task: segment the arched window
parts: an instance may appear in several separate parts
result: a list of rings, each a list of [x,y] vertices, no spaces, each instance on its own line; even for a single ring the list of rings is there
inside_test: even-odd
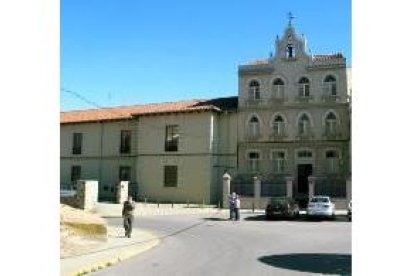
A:
[[[327,150],[326,153],[327,171],[330,173],[337,173],[339,170],[339,155],[337,151],[335,150]]]
[[[335,96],[337,95],[337,91],[336,80],[332,75],[328,75],[324,80],[324,94],[327,96]]]
[[[286,49],[286,58],[290,59],[291,58],[295,58],[295,48],[293,44],[287,44]]]
[[[284,97],[284,83],[282,79],[278,78],[273,81],[272,90],[274,99],[283,99]]]
[[[272,123],[273,129],[273,134],[276,136],[283,136],[285,132],[285,123],[282,116],[281,115],[277,115],[274,119]]]
[[[259,137],[259,121],[257,117],[256,116],[252,116],[249,121],[248,125],[249,127],[248,131],[249,137],[254,139]]]
[[[252,80],[249,85],[249,100],[259,100],[260,98],[260,85],[257,80]]]
[[[332,112],[331,112],[326,116],[325,121],[325,131],[327,136],[335,136],[337,132],[337,119],[334,113]]]
[[[298,83],[299,87],[299,96],[302,97],[309,97],[310,95],[310,82],[308,78],[304,77],[302,77],[299,81]]]
[[[299,124],[298,127],[299,131],[299,135],[304,136],[308,135],[310,132],[310,120],[307,114],[302,114],[299,120]]]

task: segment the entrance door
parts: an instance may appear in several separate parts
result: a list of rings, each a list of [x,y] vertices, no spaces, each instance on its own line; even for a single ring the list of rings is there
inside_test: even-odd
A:
[[[311,175],[312,175],[312,164],[299,164],[298,167],[298,185],[297,190],[298,194],[301,194],[306,196],[307,197],[309,193],[308,177]]]

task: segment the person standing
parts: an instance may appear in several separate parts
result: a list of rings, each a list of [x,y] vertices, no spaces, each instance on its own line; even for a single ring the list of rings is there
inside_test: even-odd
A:
[[[240,220],[240,208],[241,204],[240,197],[239,195],[236,195],[234,207],[235,211],[235,218],[237,221]]]
[[[230,195],[229,196],[229,206],[230,216],[230,220],[233,220],[235,217],[235,207],[236,193],[234,192]]]
[[[132,228],[132,226],[134,218],[135,202],[133,202],[132,197],[133,196],[129,196],[127,201],[125,201],[123,205],[122,214],[125,232],[125,236],[129,238],[131,238]]]

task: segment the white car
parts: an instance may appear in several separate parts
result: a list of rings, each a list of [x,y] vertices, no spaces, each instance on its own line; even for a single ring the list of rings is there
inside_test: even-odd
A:
[[[308,204],[307,211],[307,216],[310,217],[324,217],[335,218],[335,205],[331,200],[329,196],[315,196],[310,199],[310,200]]]
[[[72,197],[76,195],[76,191],[72,185],[70,184],[61,184],[60,187],[60,197]]]

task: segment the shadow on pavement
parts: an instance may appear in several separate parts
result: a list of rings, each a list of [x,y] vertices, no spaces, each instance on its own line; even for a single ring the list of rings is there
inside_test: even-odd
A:
[[[316,273],[328,274],[351,275],[352,267],[352,256],[347,254],[313,254],[294,254],[278,255],[264,256],[259,258],[258,260],[268,265],[280,268],[299,271],[303,272]]]
[[[204,220],[211,221],[229,221],[229,219],[223,218],[209,217],[211,218],[203,218]]]

